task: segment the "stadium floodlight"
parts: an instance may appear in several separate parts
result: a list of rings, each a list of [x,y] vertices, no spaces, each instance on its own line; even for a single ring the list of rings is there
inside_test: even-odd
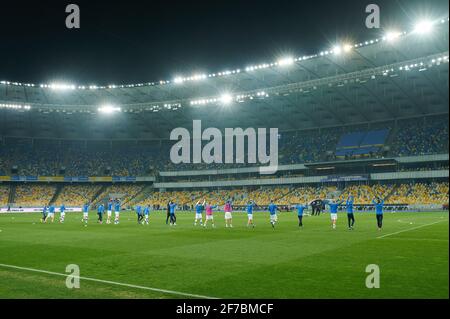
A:
[[[184,82],[184,79],[181,77],[176,77],[173,82],[176,84],[180,84]]]
[[[19,109],[30,110],[31,108],[31,106],[30,105],[12,104],[4,104],[0,103],[0,109],[8,109],[21,110]]]
[[[400,37],[401,33],[402,32],[394,31],[389,31],[385,34],[384,38],[386,41],[391,42],[395,41],[396,39]]]
[[[98,110],[100,113],[109,114],[115,113],[117,112],[121,112],[121,108],[120,107],[116,107],[111,105],[104,105],[100,107],[99,106]]]
[[[353,47],[351,44],[345,44],[343,47],[344,52],[347,53],[351,51]]]
[[[54,90],[72,90],[76,89],[76,86],[71,84],[61,83],[52,83],[45,86],[47,87]]]
[[[194,74],[191,78],[192,81],[197,81],[202,80],[207,78],[207,75],[203,74]]]
[[[222,94],[220,98],[220,102],[224,104],[224,105],[228,105],[232,103],[233,99],[233,96],[231,94],[227,93],[223,94]]]
[[[414,33],[421,34],[425,34],[430,33],[433,27],[433,23],[431,21],[427,20],[422,20],[415,25],[414,29]]]
[[[278,65],[281,66],[288,66],[294,64],[294,58],[290,57],[285,57],[278,60]]]
[[[342,50],[341,46],[337,45],[333,47],[333,53],[337,55],[341,54]]]

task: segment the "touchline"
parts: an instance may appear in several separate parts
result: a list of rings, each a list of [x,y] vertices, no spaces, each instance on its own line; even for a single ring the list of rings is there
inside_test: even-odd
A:
[[[221,164],[245,163],[250,164],[255,164],[257,163],[265,165],[260,167],[260,174],[274,174],[278,168],[278,128],[269,128],[269,149],[267,149],[267,128],[248,128],[244,130],[241,128],[225,128],[224,137],[221,131],[217,128],[207,128],[202,131],[201,120],[193,120],[192,138],[188,129],[180,127],[173,129],[170,134],[170,140],[178,142],[173,145],[170,151],[170,158],[173,164],[197,164],[201,163],[210,164],[214,163]],[[247,152],[245,152],[245,144],[247,144]],[[223,149],[223,139],[225,147]],[[204,146],[202,142],[207,142]]]

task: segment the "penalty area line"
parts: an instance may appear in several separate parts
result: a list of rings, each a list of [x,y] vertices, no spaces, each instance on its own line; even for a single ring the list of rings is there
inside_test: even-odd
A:
[[[74,276],[70,274],[61,273],[43,270],[31,268],[5,264],[0,263],[0,267],[21,270],[52,275],[66,277],[71,276],[74,278],[78,278],[81,280],[83,280],[95,282],[107,284],[119,286],[131,288],[151,291],[175,295],[204,299],[220,299],[215,297],[201,295],[182,292],[164,289],[143,286],[130,284],[111,281],[87,277],[79,276]]]
[[[391,233],[377,237],[375,238],[380,239],[394,235],[418,229],[429,226],[442,222],[447,221],[449,220],[441,220],[439,221],[438,221],[431,223],[418,226],[415,227],[402,230],[392,233]]]

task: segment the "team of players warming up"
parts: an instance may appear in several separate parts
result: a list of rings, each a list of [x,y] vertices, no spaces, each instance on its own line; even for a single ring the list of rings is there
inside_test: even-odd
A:
[[[297,210],[298,222],[298,227],[303,228],[303,217],[310,206],[312,210],[312,215],[319,215],[325,205],[329,206],[332,229],[336,229],[336,224],[338,216],[338,210],[341,205],[345,206],[348,222],[348,229],[353,230],[355,225],[354,208],[354,200],[353,196],[349,196],[346,201],[340,200],[326,202],[321,200],[315,200],[308,204],[298,204],[290,206]],[[200,225],[206,228],[210,222],[215,229],[214,216],[214,211],[219,207],[203,200],[203,202],[198,201],[195,206],[195,213],[194,226]],[[119,224],[121,205],[120,200],[110,200],[106,206],[107,217],[106,224],[112,224],[112,214],[114,211],[114,224]],[[147,204],[144,208],[138,204],[135,208],[138,224],[149,225],[150,208]],[[383,212],[384,200],[375,197],[372,202],[375,208],[377,224],[378,229],[381,230],[383,225]],[[176,209],[178,205],[171,200],[167,205],[167,213],[166,224],[172,226],[176,226]],[[225,228],[232,228],[232,214],[233,206],[231,200],[227,200],[224,206]],[[41,222],[46,223],[49,219],[53,224],[56,211],[55,205],[44,206]],[[251,199],[246,206],[246,211],[248,218],[247,227],[255,228],[253,216],[254,209],[259,206]],[[278,220],[277,212],[279,208],[271,201],[267,208],[270,216],[270,224],[274,230]],[[105,211],[105,206],[101,204],[97,207],[98,223],[103,224],[103,215]],[[87,202],[82,209],[83,212],[82,223],[87,224],[90,206]],[[60,223],[64,223],[66,208],[63,203],[60,207]],[[205,219],[202,218],[205,212]]]

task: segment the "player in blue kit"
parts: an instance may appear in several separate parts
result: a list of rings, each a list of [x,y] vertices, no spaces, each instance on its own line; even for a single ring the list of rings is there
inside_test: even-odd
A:
[[[256,205],[253,201],[254,200],[250,200],[246,207],[246,210],[248,219],[247,226],[248,227],[252,226],[253,229],[255,226],[255,225],[253,221],[253,210]]]
[[[49,216],[51,219],[52,224],[54,222],[55,214],[55,208],[54,204],[51,204],[49,208],[48,218]]]
[[[114,207],[115,219],[114,224],[119,224],[120,213],[121,209],[120,201],[118,198],[115,202]]]
[[[137,205],[135,209],[137,216],[137,220],[138,224],[141,224],[144,217],[142,213],[142,207],[139,205]]]
[[[178,205],[173,202],[174,201],[170,201],[169,204],[169,208],[170,222],[170,226],[176,226],[176,219],[175,210],[177,206]]]
[[[375,199],[371,202],[374,204],[376,212],[376,216],[378,229],[380,231],[382,230],[383,222],[383,212],[384,200],[383,200],[379,198]]]
[[[336,229],[336,224],[337,218],[338,208],[342,203],[344,201],[340,200],[339,201],[333,202],[329,202],[328,205],[330,208],[330,215],[332,223],[332,228],[335,229]]]
[[[205,207],[206,200],[205,202],[205,199],[202,203],[199,201],[196,203],[195,208],[196,213],[195,217],[194,226],[198,225],[197,224],[198,221],[201,227],[203,224],[203,216],[202,214]]]
[[[60,207],[60,218],[59,222],[62,223],[64,223],[65,217],[65,212],[66,208],[64,204],[64,202]]]
[[[89,207],[90,206],[89,203],[85,203],[83,207],[83,214],[82,223],[83,221],[86,225],[88,223],[88,219]]]
[[[111,222],[111,218],[113,206],[113,202],[112,199],[110,199],[107,205],[107,219],[106,224],[110,224]]]
[[[103,204],[100,204],[98,207],[97,211],[98,217],[98,223],[102,224],[103,222],[103,215],[105,208]]]
[[[150,208],[148,204],[144,209],[144,211],[143,212],[145,217],[144,224],[148,225],[149,223],[149,218]]]
[[[276,224],[278,220],[277,215],[277,207],[273,202],[271,199],[268,209],[270,214],[270,222],[272,226],[273,230],[275,228],[275,224]]]
[[[307,204],[299,204],[294,207],[297,209],[298,220],[299,222],[299,227],[302,228],[303,228],[303,220],[304,210],[308,208]]]
[[[348,221],[348,226],[349,230],[353,230],[354,225],[355,221],[354,214],[353,210],[354,198],[351,194],[346,201],[346,206]]]
[[[45,205],[42,211],[42,214],[43,216],[41,220],[42,223],[46,223],[47,218],[48,214],[47,216],[48,209],[47,205]]]

